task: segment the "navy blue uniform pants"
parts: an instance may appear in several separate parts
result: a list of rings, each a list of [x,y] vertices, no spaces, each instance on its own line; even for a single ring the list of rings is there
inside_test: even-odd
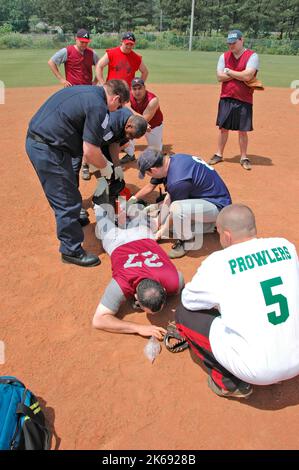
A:
[[[72,167],[72,157],[67,153],[44,144],[27,137],[26,142],[26,151],[37,174],[49,203],[55,214],[57,229],[57,236],[60,241],[60,252],[68,255],[79,254],[83,252],[81,245],[84,238],[83,230],[79,222],[80,210],[82,206],[82,199],[78,187],[76,175]]]

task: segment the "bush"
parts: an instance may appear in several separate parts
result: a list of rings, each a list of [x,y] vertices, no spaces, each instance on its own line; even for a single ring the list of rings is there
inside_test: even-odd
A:
[[[73,35],[61,34],[35,34],[29,35],[11,32],[11,26],[5,23],[0,29],[0,48],[20,48],[24,47],[35,48],[60,48],[73,43],[74,39]],[[145,31],[136,34],[137,44],[137,49],[145,49],[150,48],[162,50],[188,49],[189,39],[189,35],[184,35],[175,30],[173,31],[165,31],[162,33]],[[295,55],[299,54],[299,40],[278,39],[269,37],[270,38],[250,39],[246,39],[246,46],[254,50],[259,53],[286,55]],[[194,36],[192,46],[193,50],[209,51],[223,51],[227,50],[226,37],[213,35],[214,36]],[[115,33],[111,34],[106,33],[104,34],[92,34],[92,40],[91,47],[98,49],[106,49],[115,47],[119,45],[121,41],[121,35]]]
[[[3,35],[7,34],[12,32],[13,28],[12,30],[12,25],[7,23],[5,23],[1,26],[0,27],[0,36]]]
[[[119,45],[120,43],[120,39],[118,35],[116,35],[110,36],[97,34],[92,36],[92,43],[91,47],[99,49],[107,49],[115,47]]]
[[[26,36],[19,33],[11,33],[4,35],[0,36],[0,47],[1,49],[6,48],[20,48],[31,47],[33,46],[33,42],[31,38]]]

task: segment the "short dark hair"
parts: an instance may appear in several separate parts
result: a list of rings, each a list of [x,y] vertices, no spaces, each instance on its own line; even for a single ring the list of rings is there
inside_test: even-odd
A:
[[[146,133],[148,125],[147,121],[141,116],[136,115],[132,115],[128,120],[128,121],[135,129],[135,138],[139,138],[143,136]]]
[[[118,95],[120,98],[120,102],[123,104],[128,102],[130,98],[130,90],[128,84],[123,80],[113,79],[108,81],[107,81],[105,85],[107,89],[107,93],[110,95]]]
[[[136,291],[137,297],[141,307],[145,307],[151,310],[151,312],[156,312],[160,311],[163,306],[166,302],[166,296],[167,298],[166,292],[162,285],[158,282],[154,280],[146,278],[138,283]]]

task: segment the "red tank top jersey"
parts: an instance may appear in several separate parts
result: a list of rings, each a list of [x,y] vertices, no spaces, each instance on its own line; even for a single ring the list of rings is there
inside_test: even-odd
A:
[[[164,287],[168,294],[176,294],[179,289],[179,278],[177,270],[166,254],[154,240],[148,239],[142,239],[126,243],[113,251],[111,256],[112,270],[112,276],[121,288],[126,298],[134,296],[136,288],[140,281],[147,278],[157,281]]]
[[[253,104],[253,91],[246,85],[241,81],[235,79],[226,82],[222,82],[221,98],[225,98],[227,97],[237,99],[241,101]],[[224,56],[225,66],[226,67],[232,70],[240,72],[245,70],[247,63],[249,59],[254,53],[254,51],[247,49],[243,53],[239,59],[236,59],[231,51],[224,52]]]
[[[142,115],[144,111],[148,105],[151,100],[157,96],[154,93],[147,91],[145,96],[142,102],[138,103],[131,92],[130,97],[130,102],[133,110],[137,112]],[[152,129],[161,125],[163,121],[163,115],[160,109],[160,107],[158,107],[157,111],[149,122],[150,125]]]
[[[108,72],[107,81],[111,79],[124,79],[130,87],[132,80],[134,77],[136,72],[139,68],[142,60],[141,56],[132,51],[128,54],[122,53],[120,46],[115,48],[109,49],[106,50],[109,60]]]
[[[65,63],[65,70],[66,80],[70,82],[73,85],[92,85],[92,77],[93,55],[93,50],[89,48],[86,49],[82,55],[73,44],[67,47],[67,59]]]

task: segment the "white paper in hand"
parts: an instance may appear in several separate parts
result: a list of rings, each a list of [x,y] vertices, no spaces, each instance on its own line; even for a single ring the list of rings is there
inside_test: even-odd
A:
[[[144,352],[145,356],[149,359],[151,363],[153,363],[155,359],[159,354],[161,350],[161,346],[159,341],[153,336],[151,336],[151,337],[144,348]]]

